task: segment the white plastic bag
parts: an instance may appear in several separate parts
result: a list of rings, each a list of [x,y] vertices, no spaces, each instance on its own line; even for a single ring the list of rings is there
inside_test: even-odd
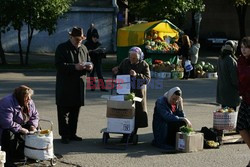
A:
[[[48,160],[54,158],[53,143],[53,134],[51,130],[50,133],[45,135],[44,134],[42,135],[38,133],[37,134],[27,135],[25,137],[25,142],[24,155],[29,158],[36,160]]]
[[[191,61],[190,60],[186,60],[185,63],[185,68],[186,72],[188,72],[192,70],[193,70],[193,66],[191,65]]]

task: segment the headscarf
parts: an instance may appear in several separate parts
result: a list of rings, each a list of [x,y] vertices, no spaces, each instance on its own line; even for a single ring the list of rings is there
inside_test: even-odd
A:
[[[180,94],[182,94],[182,92],[180,88],[178,87],[174,87],[172,88],[164,94],[164,97],[166,97],[168,101],[168,103],[170,103],[170,99],[173,94],[177,91],[180,91]]]
[[[222,52],[226,51],[230,51],[232,54],[236,54],[235,53],[237,49],[238,43],[238,41],[233,40],[229,40],[227,41],[226,41],[224,46],[222,46],[221,50]]]
[[[139,60],[143,60],[144,58],[144,54],[141,49],[140,47],[132,47],[129,51],[129,53],[136,53],[137,55],[137,59]]]

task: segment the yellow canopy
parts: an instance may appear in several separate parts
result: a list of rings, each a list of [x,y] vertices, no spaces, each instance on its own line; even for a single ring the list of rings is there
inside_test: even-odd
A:
[[[179,33],[182,33],[182,31],[177,27],[167,20],[163,20],[161,21],[157,21],[145,23],[138,24],[118,29],[117,40],[117,45],[118,47],[135,46],[142,45],[144,44],[145,36],[145,32],[147,32],[151,30],[154,30],[159,32],[159,36],[162,38],[167,35],[173,38],[173,37],[177,39],[179,38]]]

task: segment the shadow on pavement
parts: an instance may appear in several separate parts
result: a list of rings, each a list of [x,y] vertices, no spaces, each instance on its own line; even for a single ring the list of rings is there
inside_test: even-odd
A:
[[[102,143],[102,138],[83,139],[83,141],[81,142],[72,142],[68,144],[62,144],[59,139],[55,139],[54,142],[55,154],[57,154],[63,156],[70,153],[79,154],[104,153],[118,154],[122,154],[126,153],[127,155],[125,156],[130,157],[139,158],[146,155],[147,156],[161,155],[164,151],[164,150],[159,149],[151,145],[151,141],[153,138],[153,134],[151,133],[147,133],[149,134],[139,134],[139,141],[137,145],[129,144],[127,148],[128,149],[124,149],[125,145],[120,143],[121,137],[112,137],[112,134],[110,134],[111,138],[106,145]]]

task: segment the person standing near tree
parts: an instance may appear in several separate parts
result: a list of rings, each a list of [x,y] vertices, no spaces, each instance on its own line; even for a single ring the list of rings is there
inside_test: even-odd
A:
[[[91,23],[89,28],[87,32],[87,41],[91,41],[92,40],[92,36],[93,34],[97,34],[99,37],[98,31],[95,27],[94,23]]]
[[[90,62],[89,54],[87,48],[81,42],[86,39],[83,33],[83,29],[79,27],[73,27],[69,35],[69,40],[63,43],[59,44],[56,50],[55,57],[55,65],[57,70],[56,79],[56,99],[58,120],[59,130],[59,134],[61,137],[61,142],[65,144],[69,144],[70,140],[77,141],[82,141],[82,138],[76,135],[77,129],[77,125],[80,107],[84,105],[85,96],[86,92],[86,73],[92,70],[93,66]]]

